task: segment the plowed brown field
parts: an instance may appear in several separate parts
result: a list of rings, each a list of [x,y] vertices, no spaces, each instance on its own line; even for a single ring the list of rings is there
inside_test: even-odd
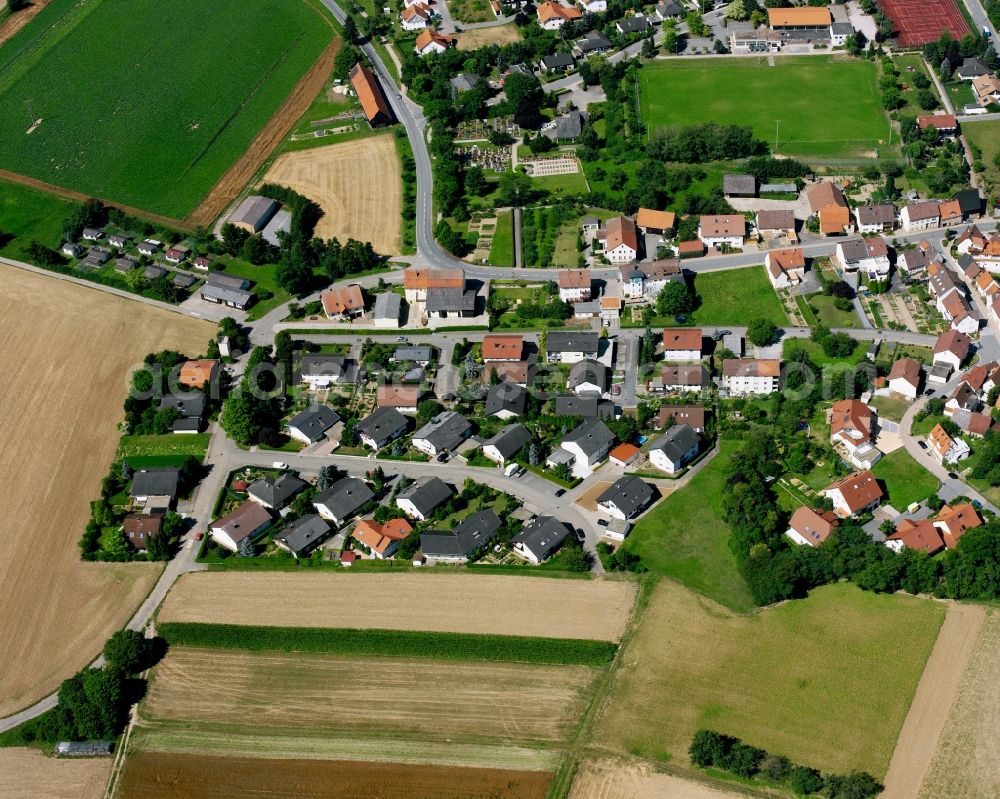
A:
[[[316,227],[315,236],[324,239],[338,237],[343,243],[348,238],[370,242],[375,250],[383,254],[398,254],[401,247],[401,168],[392,133],[287,153],[279,156],[267,172],[264,181],[287,186],[318,203],[325,213]]]
[[[60,759],[46,756],[34,749],[15,748],[0,750],[0,798],[5,799],[100,799],[103,795],[112,763],[112,758]]]
[[[421,765],[312,760],[276,760],[203,757],[146,752],[129,755],[118,793],[119,799],[228,799],[252,796],[256,799],[404,799],[544,799],[553,775],[547,773]]]
[[[339,733],[416,734],[436,738],[546,740],[564,740],[583,707],[585,692],[596,672],[586,667],[545,666],[342,657],[318,654],[252,653],[177,647],[158,667],[141,715],[151,722],[168,721],[210,730],[245,730],[249,718],[258,733],[323,734]]]
[[[151,564],[87,564],[80,561],[77,543],[89,515],[89,501],[99,495],[100,483],[117,448],[117,429],[129,373],[149,351],[170,348],[199,354],[214,330],[209,324],[53,278],[0,264],[0,374],[0,419],[4,420],[3,452],[0,458],[0,516],[3,520],[0,556],[0,716],[30,705],[96,656],[107,635],[125,624],[151,587],[162,567]]]
[[[626,627],[637,590],[634,582],[599,580],[559,580],[519,576],[448,574],[316,574],[208,572],[183,575],[168,595],[159,614],[159,621],[219,623],[266,626],[344,627],[539,636],[617,641]]]

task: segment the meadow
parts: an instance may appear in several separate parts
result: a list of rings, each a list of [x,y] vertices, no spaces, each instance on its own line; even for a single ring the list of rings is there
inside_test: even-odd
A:
[[[942,604],[914,597],[877,595],[844,583],[817,588],[807,599],[790,601],[749,616],[739,615],[663,579],[654,590],[638,631],[621,656],[631,666],[618,673],[612,689],[592,726],[597,743],[622,752],[685,766],[692,734],[706,726],[825,772],[843,773],[855,769],[883,776],[945,614]]]
[[[16,184],[0,181],[0,255],[17,260],[27,259],[26,250],[34,239],[47,246],[55,248],[60,246],[63,226],[73,209],[73,203],[50,194]]]
[[[936,491],[939,486],[938,479],[921,466],[903,449],[898,449],[879,460],[872,469],[874,475],[883,485],[888,495],[888,503],[898,510],[903,511],[910,503],[924,500]]]
[[[728,544],[729,532],[721,511],[725,475],[732,455],[738,448],[739,441],[724,440],[719,443],[720,451],[682,490],[668,496],[640,519],[624,544],[625,549],[640,556],[644,565],[654,573],[670,577],[738,612],[753,608],[752,598]]]
[[[775,66],[769,66],[766,58],[737,58],[713,61],[709,69],[701,59],[688,62],[656,61],[645,64],[640,73],[642,115],[651,133],[662,126],[712,122],[753,126],[755,135],[773,146],[778,132],[777,154],[814,159],[860,157],[884,147],[881,141],[888,136],[888,122],[877,92],[877,69],[874,63],[834,55],[775,59]]]
[[[744,268],[696,274],[694,281],[694,289],[697,299],[690,321],[703,325],[746,325],[756,318],[766,318],[778,326],[787,324],[788,318],[763,269]]]
[[[11,112],[0,115],[0,167],[69,189],[177,219],[188,215],[241,155],[331,41],[333,30],[316,9],[306,3],[275,0],[218,0],[208,15],[196,0],[177,0],[166,5],[155,0],[71,2],[55,0],[0,51],[0,106]]]

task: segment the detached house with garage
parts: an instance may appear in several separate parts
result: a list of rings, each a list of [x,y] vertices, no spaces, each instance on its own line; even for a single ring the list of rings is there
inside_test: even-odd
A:
[[[622,476],[597,497],[597,504],[598,510],[620,520],[629,520],[638,516],[658,499],[658,492],[651,486],[636,476]]]
[[[472,434],[472,427],[469,421],[460,414],[453,411],[448,411],[438,415],[414,433],[412,439],[412,443],[415,448],[433,457],[445,452],[453,452]]]
[[[971,341],[967,335],[956,330],[949,330],[939,336],[933,348],[933,361],[935,365],[943,364],[955,371],[959,370],[962,364],[968,356],[971,348]]]
[[[667,431],[652,442],[649,449],[649,455],[650,463],[655,467],[669,474],[673,474],[679,471],[698,455],[700,440],[698,434],[689,425],[681,423],[672,425]]]
[[[325,491],[314,498],[313,505],[319,514],[339,527],[345,523],[367,504],[376,499],[375,494],[365,482],[357,478],[351,477],[345,477],[335,483]]]
[[[859,400],[849,399],[835,402],[831,408],[829,420],[830,428],[830,441],[838,455],[856,468],[869,469],[882,457],[882,453],[875,447],[876,433],[876,419],[874,411]]]
[[[413,528],[405,519],[397,518],[381,524],[371,519],[362,519],[355,526],[352,537],[369,550],[372,556],[377,559],[384,559],[391,558],[395,553],[401,541],[408,537],[413,532]]]
[[[333,427],[339,420],[339,416],[333,409],[326,405],[315,404],[293,416],[286,425],[286,429],[290,437],[306,445],[317,443],[323,439],[327,431]]]
[[[599,344],[599,334],[595,332],[572,332],[550,331],[546,339],[546,357],[549,362],[575,363],[586,358],[597,359]]]
[[[426,476],[418,479],[396,496],[395,503],[398,508],[412,518],[425,521],[431,517],[437,508],[450,499],[454,492],[451,487],[439,478]]]
[[[888,377],[888,385],[892,394],[912,402],[917,398],[921,379],[921,364],[913,358],[900,358],[894,362]]]
[[[589,476],[595,466],[607,459],[609,453],[615,441],[614,435],[600,419],[592,418],[583,422],[574,430],[566,435],[560,443],[559,449],[571,456],[573,475],[579,477]],[[550,455],[547,464],[551,468],[563,461]]]
[[[560,548],[569,533],[567,526],[557,518],[543,515],[537,517],[522,529],[520,533],[511,539],[512,549],[515,554],[532,563],[539,564],[546,560]]]
[[[484,336],[482,343],[482,356],[484,363],[499,362],[518,362],[522,360],[524,352],[524,340],[522,335],[502,335],[492,334]]]
[[[703,350],[703,334],[701,328],[667,328],[662,331],[662,345],[664,361],[697,361],[701,359]]]
[[[719,249],[724,248],[740,249],[743,245],[746,232],[746,220],[742,215],[736,214],[720,215],[701,216],[699,220],[698,237],[706,247]]]
[[[765,270],[772,285],[776,289],[786,289],[798,285],[804,278],[806,263],[803,249],[799,248],[768,251],[764,261]]]
[[[430,531],[421,535],[421,552],[430,561],[441,562],[464,563],[489,544],[502,526],[502,522],[493,510],[482,510],[467,518],[450,531]]]
[[[237,552],[245,540],[251,540],[271,526],[272,518],[268,510],[256,502],[248,500],[244,502],[229,514],[211,523],[210,528],[210,535],[221,546],[233,552]]]
[[[971,450],[968,444],[960,438],[952,438],[941,425],[937,423],[927,436],[927,441],[930,453],[937,459],[939,463],[952,465],[970,456]]]
[[[549,0],[536,7],[537,22],[543,30],[559,30],[566,22],[580,20],[584,15],[577,7],[563,5],[553,0]]]
[[[331,532],[330,525],[317,514],[308,514],[288,524],[279,534],[274,536],[274,543],[297,558],[304,557],[327,538]]]
[[[483,456],[501,466],[506,466],[523,448],[529,444],[531,437],[529,431],[522,424],[514,423],[505,427],[493,437],[484,442],[482,449]]]
[[[269,510],[278,511],[285,507],[292,499],[296,495],[306,487],[306,482],[289,473],[284,473],[276,478],[265,476],[248,486],[247,491],[249,498]]]
[[[812,509],[803,506],[796,509],[789,522],[789,527],[784,534],[795,543],[800,545],[816,547],[822,544],[836,527],[838,522],[836,515],[831,512],[819,513]]]
[[[852,272],[857,271],[863,273],[871,280],[881,279],[889,274],[890,268],[887,243],[880,235],[866,238],[852,239],[838,242],[836,252],[838,259],[846,271]]]
[[[408,425],[407,419],[397,409],[390,407],[380,407],[356,425],[355,429],[363,445],[372,449],[378,450],[406,433]]]
[[[453,43],[454,39],[450,36],[442,34],[430,28],[425,28],[417,37],[414,50],[421,57],[429,54],[445,52]]]

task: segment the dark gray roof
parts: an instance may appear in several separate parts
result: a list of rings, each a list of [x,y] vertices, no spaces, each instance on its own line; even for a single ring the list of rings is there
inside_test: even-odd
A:
[[[458,91],[468,91],[475,88],[480,77],[473,73],[465,73],[463,72],[450,79],[451,86]]]
[[[682,16],[686,13],[684,8],[675,0],[665,0],[657,4],[656,9],[659,14],[664,17],[673,16]]]
[[[356,430],[359,435],[363,434],[376,441],[386,440],[405,430],[407,426],[407,419],[394,407],[380,407],[367,417],[356,425]]]
[[[959,77],[968,79],[990,74],[990,70],[977,58],[965,58],[956,71]]]
[[[510,540],[512,544],[520,543],[540,560],[544,560],[559,548],[567,536],[569,531],[565,524],[552,516],[538,516],[517,535]]]
[[[443,531],[432,531],[421,535],[421,550],[425,556],[458,557],[467,557],[479,548],[487,544],[496,534],[502,525],[501,520],[493,510],[484,510],[476,513],[466,519],[449,532]]]
[[[754,194],[757,190],[757,181],[755,176],[746,174],[723,174],[723,189],[725,194]]]
[[[854,34],[854,28],[852,24],[848,22],[833,22],[830,27],[832,35],[843,35],[845,36]]]
[[[663,450],[665,454],[672,462],[677,463],[694,447],[698,446],[699,440],[698,434],[688,424],[674,424],[665,433],[654,440],[650,445],[650,450]]]
[[[184,418],[200,418],[204,413],[206,405],[206,398],[202,393],[191,393],[164,396],[159,403],[159,410],[174,409]]]
[[[431,288],[427,290],[426,308],[429,313],[446,312],[474,312],[477,292],[474,288],[460,289],[456,288]]]
[[[138,266],[138,262],[134,259],[127,256],[119,258],[115,260],[115,271],[123,273],[126,273],[134,269]]]
[[[305,435],[314,443],[321,440],[326,431],[335,425],[340,417],[333,409],[325,405],[315,404],[293,416],[286,425],[290,428],[295,428]]]
[[[412,438],[426,440],[438,451],[455,449],[471,434],[472,426],[460,413],[449,411],[440,414],[414,433]]]
[[[590,359],[584,359],[571,366],[568,381],[568,387],[572,390],[585,383],[597,384],[602,393],[607,384],[608,369],[603,363]]]
[[[308,514],[290,524],[274,539],[283,543],[297,556],[307,553],[325,538],[330,533],[330,526],[324,519],[317,514]]]
[[[644,17],[634,16],[629,18],[625,18],[618,20],[617,25],[620,31],[624,34],[628,33],[641,32],[647,30],[650,26],[650,22]]]
[[[576,46],[583,53],[608,49],[613,46],[611,40],[601,32],[597,31],[592,31],[576,41]]]
[[[368,502],[375,498],[375,494],[364,481],[353,477],[345,477],[335,483],[327,490],[315,498],[313,505],[324,505],[334,517],[341,521],[347,519]]]
[[[529,432],[522,424],[514,423],[505,427],[492,438],[484,442],[484,446],[494,446],[502,457],[507,460],[513,457],[529,442],[531,437]]]
[[[561,116],[556,119],[556,138],[560,140],[574,139],[580,136],[585,119],[583,113],[577,110],[568,113]]]
[[[154,280],[164,276],[167,274],[167,270],[161,267],[153,265],[148,265],[144,271],[144,277],[149,280]]]
[[[565,53],[555,53],[542,58],[541,63],[544,68],[549,70],[554,69],[572,68],[575,64],[573,57],[569,54]]]
[[[614,414],[614,406],[612,402],[593,396],[560,395],[555,398],[555,416],[611,418]]]
[[[563,438],[562,443],[576,443],[583,452],[589,456],[597,455],[608,450],[614,442],[615,436],[600,419],[594,418],[586,420]]]
[[[391,292],[386,292],[376,295],[373,313],[375,319],[399,319],[401,315],[401,309],[402,299],[398,294]]]
[[[175,468],[152,468],[138,471],[133,476],[130,492],[131,497],[162,495],[176,497],[179,480],[179,470]]]
[[[173,285],[183,288],[187,288],[194,284],[198,280],[192,275],[181,272],[175,272],[172,281]]]
[[[963,214],[976,213],[981,213],[983,202],[978,189],[970,188],[958,192],[954,195],[954,199],[958,201]]]
[[[518,415],[523,415],[527,409],[528,393],[526,389],[515,383],[504,381],[490,388],[487,395],[485,410],[487,417],[505,410]]]
[[[177,433],[182,432],[200,432],[202,420],[198,417],[191,417],[189,418],[180,418],[175,420],[171,426],[171,432]]]
[[[246,290],[250,288],[252,284],[250,280],[245,278],[220,272],[210,272],[206,278],[206,283],[224,288],[240,290]]]
[[[359,367],[356,361],[340,356],[318,355],[305,355],[298,361],[298,372],[300,377],[328,377],[338,383],[353,384],[358,380]]]
[[[594,352],[598,351],[599,337],[598,332],[575,332],[549,331],[547,337],[546,348],[547,352],[559,353],[564,352]]]
[[[394,351],[393,360],[402,362],[411,361],[420,363],[432,361],[434,357],[434,348],[428,345],[422,345],[418,346],[407,346],[399,347]]]
[[[417,480],[397,495],[397,499],[408,499],[423,516],[427,517],[440,505],[449,499],[453,493],[452,488],[438,477],[424,477]]]
[[[228,303],[232,303],[241,307],[249,304],[252,298],[251,292],[243,290],[231,289],[216,285],[209,282],[203,285],[200,290],[201,296],[206,299],[212,299]]]
[[[656,498],[656,492],[651,486],[635,476],[623,476],[616,481],[597,498],[597,503],[611,502],[625,514],[626,518],[632,518],[650,504]]]
[[[276,508],[282,507],[296,494],[306,486],[306,482],[289,473],[283,473],[276,479],[269,476],[265,476],[248,486],[247,490],[250,495],[257,498],[266,504]]]

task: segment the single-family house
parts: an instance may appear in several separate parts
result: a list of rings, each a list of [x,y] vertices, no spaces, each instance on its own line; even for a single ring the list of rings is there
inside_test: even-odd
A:
[[[663,406],[659,407],[657,426],[660,430],[671,424],[686,424],[698,433],[703,433],[705,429],[705,418],[706,414],[704,406],[698,405],[678,405],[674,406]]]
[[[567,389],[575,394],[583,396],[587,395],[600,396],[606,392],[608,380],[608,368],[601,362],[591,359],[584,359],[572,365],[567,382]]]
[[[723,215],[704,215],[699,218],[698,237],[706,247],[738,249],[742,247],[746,233],[746,220],[741,214],[725,214]]]
[[[888,376],[888,385],[891,393],[907,400],[912,401],[918,397],[921,377],[921,364],[913,358],[900,358],[894,362]]]
[[[273,538],[275,544],[297,558],[303,557],[307,555],[330,535],[331,529],[327,521],[317,514],[307,514],[290,523]]]
[[[516,362],[521,361],[524,355],[524,340],[522,335],[516,334],[491,334],[483,337],[481,350],[484,363],[495,362]]]
[[[177,417],[171,424],[170,431],[177,434],[191,434],[198,433],[202,427],[207,407],[207,397],[201,392],[186,392],[175,394],[169,394],[162,397],[158,405],[159,410],[173,410],[177,413]]]
[[[663,357],[665,361],[697,361],[701,359],[703,351],[703,334],[701,328],[667,328],[662,331],[662,343]]]
[[[858,232],[863,235],[890,232],[895,228],[897,218],[895,206],[890,203],[871,203],[864,205],[858,206],[853,210]]]
[[[592,30],[575,42],[573,48],[574,55],[578,58],[584,58],[602,53],[614,48],[611,40],[601,32],[597,30]]]
[[[133,474],[129,494],[131,499],[137,503],[146,505],[147,507],[168,508],[177,497],[179,488],[180,476],[178,468],[162,467],[154,468],[140,469]]]
[[[344,477],[337,481],[326,490],[315,497],[312,504],[320,515],[340,527],[366,505],[376,499],[374,492],[363,480],[352,477]]]
[[[276,478],[266,475],[250,484],[247,488],[248,497],[265,508],[274,511],[279,511],[287,505],[292,498],[306,487],[306,482],[288,472],[284,472]]]
[[[436,509],[450,498],[454,492],[452,488],[438,477],[426,476],[418,479],[397,494],[395,501],[397,507],[412,518],[425,521],[431,517]]]
[[[986,107],[992,104],[1000,103],[1000,78],[992,74],[986,74],[972,79],[972,88],[977,102],[981,107]]]
[[[578,418],[615,418],[615,406],[611,401],[595,395],[579,396],[574,394],[556,395],[554,412],[556,416]]]
[[[426,424],[413,434],[412,443],[415,448],[433,457],[445,452],[454,452],[472,433],[472,424],[460,414],[454,411],[446,411],[434,417]]]
[[[82,238],[89,241],[98,241],[104,237],[105,235],[104,231],[100,229],[85,227],[82,232]]]
[[[567,526],[560,520],[551,516],[543,515],[537,517],[527,525],[523,527],[521,532],[511,539],[512,549],[515,554],[534,564],[540,564],[546,560],[560,548],[569,533]]]
[[[940,207],[937,200],[926,200],[905,205],[900,212],[900,220],[904,231],[911,232],[923,230],[940,226]]]
[[[522,424],[514,423],[508,425],[491,438],[484,442],[482,449],[483,456],[501,466],[505,466],[530,442],[531,436],[528,430]]]
[[[606,459],[615,440],[614,435],[600,419],[590,418],[582,422],[577,428],[566,435],[560,443],[559,448],[569,453],[573,458],[573,472],[575,476],[583,477],[589,475],[593,468]]]
[[[919,242],[914,247],[897,252],[896,267],[911,280],[927,280],[930,265],[940,258],[938,253],[930,243],[924,240]]]
[[[954,76],[963,81],[971,81],[978,77],[986,75],[993,74],[978,58],[972,57],[970,58],[964,58],[962,62],[954,71]]]
[[[679,471],[689,462],[697,456],[700,443],[699,435],[693,428],[683,423],[675,423],[649,445],[649,462],[655,467],[669,474],[673,474]]]
[[[772,285],[777,289],[785,289],[798,285],[804,278],[806,264],[803,248],[790,248],[770,251],[765,256],[764,262],[765,270]]]
[[[645,17],[637,14],[635,16],[622,18],[615,23],[615,27],[619,33],[623,35],[636,34],[642,34],[649,30],[652,26],[650,21]],[[591,3],[598,2],[606,4],[605,0],[589,0]],[[578,0],[582,3],[589,1],[587,0]]]
[[[946,416],[951,417],[954,413],[964,410],[972,412],[979,412],[983,406],[978,391],[968,383],[963,381],[956,386],[946,400],[943,412]]]
[[[614,518],[622,520],[630,520],[637,516],[658,499],[658,493],[656,489],[636,476],[626,475],[617,480],[597,497],[596,503],[599,511],[606,513]]]
[[[429,54],[440,53],[444,52],[453,44],[454,40],[451,36],[441,33],[431,28],[425,28],[417,37],[415,43],[415,52],[421,57]]]
[[[357,318],[363,314],[365,310],[363,294],[359,284],[350,284],[346,286],[326,290],[320,294],[320,298],[325,315],[329,320],[341,320]]]
[[[769,394],[778,390],[780,386],[780,361],[773,359],[727,359],[723,361],[722,380],[722,387],[728,391],[730,395],[738,396],[750,394]]]
[[[218,378],[219,363],[218,359],[199,359],[185,361],[180,367],[177,378],[178,384],[186,388],[195,389],[201,389],[208,384],[213,383]]]
[[[80,258],[84,253],[84,248],[74,242],[64,242],[61,248],[61,253],[70,258]]]
[[[536,6],[536,14],[539,26],[545,30],[558,30],[568,21],[573,21],[581,19],[583,15],[581,11],[573,6],[567,6],[553,0],[547,1]]]
[[[599,344],[599,333],[590,331],[574,332],[550,331],[546,338],[546,357],[549,362],[575,363],[586,358],[597,359]]]
[[[408,537],[413,531],[412,525],[404,519],[396,518],[381,524],[371,519],[363,519],[357,522],[352,533],[353,538],[369,550],[371,555],[377,559],[387,559],[394,555],[401,541]]]
[[[676,213],[669,211],[664,211],[644,208],[640,208],[636,214],[635,223],[638,229],[645,234],[654,234],[663,236],[671,234],[676,226]]]
[[[530,398],[525,387],[513,382],[503,381],[490,387],[486,397],[485,414],[489,417],[495,417],[505,420],[524,415],[527,411]]]
[[[836,515],[842,518],[855,517],[878,506],[884,496],[883,492],[876,479],[869,469],[851,474],[839,479],[822,491],[823,495],[831,499]]]
[[[258,535],[270,527],[272,520],[270,512],[257,502],[247,500],[228,514],[212,522],[209,527],[211,537],[221,546],[233,552],[238,552],[243,542],[247,540],[251,541]]]
[[[418,2],[405,7],[400,14],[400,23],[402,28],[407,31],[413,31],[422,30],[426,28],[432,23],[435,13],[432,7],[422,2]]]
[[[796,224],[794,214],[791,210],[759,210],[755,218],[755,226],[759,237],[763,241],[786,238],[790,241],[796,241]]]
[[[607,260],[614,264],[628,263],[637,259],[639,252],[639,244],[637,228],[634,222],[626,217],[620,216],[607,221],[604,230],[598,233],[598,241],[603,234],[603,253]]]
[[[939,209],[940,225],[943,227],[951,227],[960,224],[963,220],[963,213],[960,203],[953,199],[939,202]]]
[[[297,382],[306,383],[312,391],[316,391],[329,388],[335,385],[353,385],[357,383],[361,369],[356,361],[343,356],[325,355],[311,355],[302,355],[296,364],[296,369],[298,376]]]
[[[287,422],[286,429],[290,437],[307,445],[322,441],[326,434],[340,419],[339,415],[331,408],[324,404],[314,404],[295,415]]]
[[[707,369],[701,364],[693,364],[689,365],[670,365],[662,368],[659,379],[653,379],[647,382],[647,390],[652,393],[677,392],[675,393],[700,392],[709,385],[709,377]]]
[[[573,303],[590,300],[592,295],[591,274],[588,269],[566,269],[559,271],[558,276],[559,295],[561,301]]]
[[[953,138],[958,134],[959,125],[956,116],[952,114],[940,113],[942,114],[921,115],[916,118],[917,126],[921,131],[930,130],[935,130],[940,138]]]
[[[208,281],[201,286],[199,293],[202,300],[216,304],[223,305],[243,311],[252,301],[254,296],[251,291],[227,288]]]
[[[385,406],[379,407],[363,420],[357,423],[355,430],[363,445],[377,450],[404,434],[408,426],[407,419],[394,407]]]
[[[575,68],[575,62],[571,54],[565,53],[555,53],[543,57],[540,61],[540,70],[545,73],[562,72]]]
[[[502,526],[502,522],[493,510],[482,510],[468,517],[450,531],[430,531],[421,535],[421,551],[428,560],[459,563],[467,561],[490,543]]]
[[[794,512],[789,522],[789,527],[784,534],[796,544],[815,547],[821,545],[835,528],[838,522],[837,516],[832,512],[820,513],[803,505]]]
[[[411,385],[380,385],[376,393],[376,408],[393,408],[401,413],[416,414],[421,392],[419,386]]]
[[[126,515],[123,520],[122,532],[129,543],[135,550],[142,552],[148,549],[150,539],[160,535],[162,531],[162,523],[165,515],[161,512],[152,513],[131,513]]]
[[[962,438],[954,438],[947,433],[941,425],[937,423],[927,436],[927,442],[929,446],[929,451],[938,462],[951,465],[956,463],[968,457],[971,453],[971,448]]]
[[[869,279],[875,280],[883,278],[889,274],[890,266],[887,242],[880,235],[862,238],[848,239],[837,243],[836,256],[846,271],[857,271],[867,275]]]
[[[857,468],[870,469],[881,457],[882,453],[875,447],[876,431],[876,421],[874,411],[859,400],[845,399],[834,403],[830,412],[830,440],[836,452],[848,462]]]
[[[992,417],[988,414],[980,412],[974,412],[966,410],[957,410],[951,415],[951,419],[959,428],[962,432],[975,438],[982,439],[985,435],[993,426],[993,422]]]

